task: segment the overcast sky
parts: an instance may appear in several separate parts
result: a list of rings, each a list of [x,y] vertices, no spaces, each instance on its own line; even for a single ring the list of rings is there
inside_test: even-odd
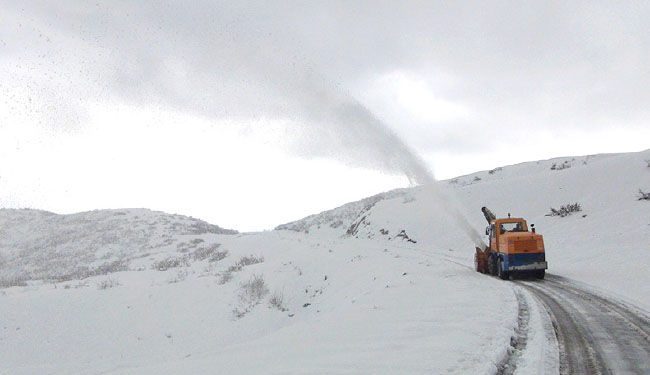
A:
[[[569,155],[640,151],[650,147],[650,2],[550,1],[262,1],[109,1],[0,1],[0,207],[31,207],[66,213],[101,208],[143,207],[195,216],[226,227],[242,230],[264,229],[382,191],[429,181],[429,170],[439,179],[525,161]]]

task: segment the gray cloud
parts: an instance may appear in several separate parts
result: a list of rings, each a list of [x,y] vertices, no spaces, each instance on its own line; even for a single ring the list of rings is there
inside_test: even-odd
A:
[[[615,3],[593,1],[573,2],[510,1],[482,2],[381,1],[377,2],[195,1],[191,2],[115,1],[108,3],[82,3],[70,0],[54,2],[3,2],[0,31],[2,77],[18,83],[0,86],[6,104],[43,115],[48,126],[62,127],[81,122],[86,101],[122,101],[167,107],[211,117],[248,119],[263,116],[287,119],[299,125],[297,152],[304,156],[344,154],[349,162],[418,174],[422,164],[394,134],[404,135],[421,152],[443,148],[456,148],[458,152],[493,147],[467,135],[494,126],[502,130],[505,143],[537,128],[560,131],[567,128],[596,128],[647,121],[650,83],[650,4],[642,1]],[[440,97],[471,109],[474,116],[460,121],[415,124],[397,113],[388,116],[391,129],[386,129],[365,106],[361,91],[356,91],[376,75],[396,70],[409,71],[428,81]],[[436,77],[441,71],[454,78],[453,84],[437,88]],[[25,88],[33,102],[15,94],[16,85]]]

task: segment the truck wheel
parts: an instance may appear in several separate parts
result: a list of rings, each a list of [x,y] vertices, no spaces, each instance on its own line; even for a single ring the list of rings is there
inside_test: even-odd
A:
[[[496,257],[491,255],[488,260],[488,270],[490,275],[493,276],[497,276],[497,266]]]
[[[537,271],[536,272],[535,277],[538,279],[544,279],[545,277],[545,270],[539,270]]]
[[[503,271],[502,266],[502,260],[500,259],[498,259],[497,268],[498,275],[500,279],[504,280],[508,280],[509,278],[509,272]]]

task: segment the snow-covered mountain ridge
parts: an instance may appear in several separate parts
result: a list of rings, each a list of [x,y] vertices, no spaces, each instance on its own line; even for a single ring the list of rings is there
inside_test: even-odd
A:
[[[601,154],[596,155],[561,157],[545,160],[521,163],[509,166],[498,167],[491,170],[481,171],[445,180],[439,182],[443,189],[452,187],[458,188],[490,182],[506,181],[514,179],[527,178],[531,176],[548,175],[548,171],[559,171],[575,167],[579,169],[607,159],[619,157],[626,154]],[[316,214],[285,224],[277,226],[275,230],[292,230],[308,233],[313,226],[319,229],[326,227],[347,229],[377,203],[384,200],[403,198],[403,203],[409,203],[415,201],[414,195],[421,188],[412,188],[398,189],[346,204],[339,207]],[[555,176],[550,173],[550,177],[564,177],[566,174],[559,173]],[[473,188],[480,189],[480,185]],[[474,216],[473,212],[467,216]],[[643,161],[639,165],[643,165]]]
[[[310,228],[315,227],[320,230],[322,226],[326,226],[334,230],[346,229],[350,222],[357,218],[365,212],[369,211],[375,204],[383,200],[404,196],[407,194],[407,189],[398,189],[387,192],[378,194],[358,201],[345,204],[339,207],[306,217],[296,221],[277,226],[274,230],[290,230],[300,232],[309,233]]]
[[[202,239],[198,242],[191,243],[202,235],[219,234],[236,234],[236,231],[224,229],[194,218],[141,209],[99,210],[68,215],[59,215],[45,211],[0,209],[0,285],[24,284],[27,280],[49,280],[60,281],[128,270],[133,261],[143,258],[155,258],[161,254],[165,256],[208,248],[215,245]]]

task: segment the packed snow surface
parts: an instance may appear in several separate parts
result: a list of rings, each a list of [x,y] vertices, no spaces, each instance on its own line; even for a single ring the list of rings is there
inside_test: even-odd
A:
[[[389,192],[278,227],[270,232],[240,234],[190,218],[145,210],[109,210],[62,216],[34,210],[0,210],[0,373],[13,374],[156,374],[161,373],[312,374],[419,373],[492,374],[505,355],[518,321],[518,302],[511,283],[477,274],[472,268],[474,243],[444,208],[454,205],[479,232],[487,225],[479,208],[485,205],[499,216],[525,217],[544,236],[550,272],[587,283],[595,288],[650,310],[650,253],[650,201],[639,199],[639,190],[650,192],[650,150],[639,153],[560,158],[505,167],[440,182],[437,187],[426,186]],[[552,369],[553,341],[540,327],[549,318],[531,302],[527,352],[521,362],[520,373],[537,373],[540,365]],[[566,217],[546,216],[552,208],[578,202],[582,210]]]

